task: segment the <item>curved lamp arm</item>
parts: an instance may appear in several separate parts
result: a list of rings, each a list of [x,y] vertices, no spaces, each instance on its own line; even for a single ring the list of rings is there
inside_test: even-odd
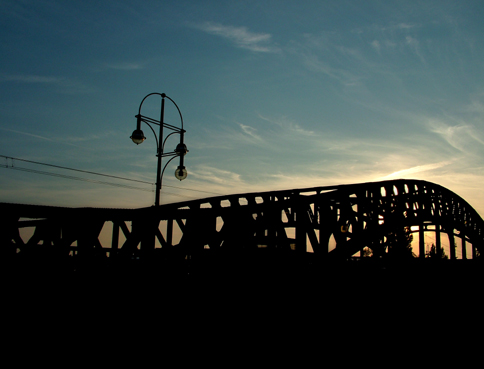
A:
[[[161,94],[163,95],[167,98],[174,104],[178,111],[180,116],[181,122],[181,127],[182,131],[184,131],[183,118],[180,110],[177,104],[169,97],[165,94]]]
[[[154,92],[156,93],[151,93],[145,96],[142,100],[139,107],[138,115],[141,115],[141,108],[144,102],[149,96],[154,95],[158,95],[165,99],[166,95],[167,94],[161,93]]]
[[[141,109],[144,102],[149,96],[154,95],[158,95],[162,97],[164,100],[164,98],[168,98],[175,106],[180,116],[181,122],[181,129],[184,130],[183,116],[178,106],[175,101],[168,96],[164,93],[160,93],[154,92],[155,93],[151,93],[145,96],[141,102],[139,108],[138,115],[141,116]],[[162,123],[164,122],[159,122]]]
[[[176,156],[174,156],[169,160],[168,160],[166,164],[165,164],[161,173],[160,179],[162,178],[165,170],[169,163],[174,159],[175,159]]]

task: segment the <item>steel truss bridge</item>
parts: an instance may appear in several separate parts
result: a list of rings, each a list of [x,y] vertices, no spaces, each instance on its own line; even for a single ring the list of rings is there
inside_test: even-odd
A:
[[[461,197],[440,185],[418,180],[395,180],[378,182],[220,196],[147,208],[132,209],[71,208],[0,203],[1,224],[1,256],[17,258],[21,257],[34,259],[41,256],[57,260],[76,258],[80,260],[108,259],[113,260],[148,260],[160,255],[176,255],[186,260],[206,252],[223,252],[235,255],[244,250],[277,250],[293,256],[310,253],[319,260],[336,261],[347,260],[368,250],[376,257],[387,257],[389,236],[406,228],[413,234],[419,246],[413,251],[422,259],[426,253],[425,236],[432,234],[437,252],[442,249],[442,236],[448,237],[448,259],[476,259],[484,250],[484,222],[475,210]]]

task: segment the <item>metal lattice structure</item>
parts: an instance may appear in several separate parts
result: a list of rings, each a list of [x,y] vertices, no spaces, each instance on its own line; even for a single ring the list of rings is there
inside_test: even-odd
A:
[[[1,203],[0,207],[1,219],[1,246],[3,254],[18,255],[41,254],[55,256],[73,256],[88,258],[111,258],[142,259],[161,251],[177,253],[187,258],[206,249],[215,250],[265,249],[286,250],[298,253],[312,252],[320,258],[327,260],[345,260],[367,249],[377,256],[388,254],[389,237],[404,229],[418,236],[418,256],[425,257],[425,234],[434,233],[436,250],[441,250],[441,234],[447,234],[449,241],[449,259],[464,259],[475,258],[483,252],[484,236],[484,221],[466,201],[451,191],[439,185],[420,180],[396,180],[379,182],[222,196],[140,209],[68,208]],[[462,241],[456,244],[456,237]]]

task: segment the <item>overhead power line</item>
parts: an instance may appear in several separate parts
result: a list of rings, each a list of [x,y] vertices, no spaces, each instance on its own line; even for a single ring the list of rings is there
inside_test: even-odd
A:
[[[67,167],[60,166],[51,164],[38,162],[29,160],[11,157],[0,155],[0,157],[2,157],[8,160],[8,159],[12,159],[12,167],[14,167],[13,164],[13,159],[14,160],[31,163],[34,164],[47,166],[61,169],[74,171],[101,176],[107,177],[124,180],[142,183],[148,184],[152,185],[153,183],[145,181],[137,180],[111,175],[99,173],[83,170]],[[7,162],[6,167],[9,168],[8,164]]]
[[[55,173],[36,170],[27,168],[11,166],[6,166],[6,168],[11,169],[27,172],[46,175],[68,179],[73,180],[77,180],[82,181],[99,184],[109,185],[117,187],[121,187],[138,190],[152,192],[152,190],[144,189],[143,188],[126,185],[109,182],[100,181],[91,179],[72,176]]]
[[[68,179],[113,186],[144,191],[153,192],[153,189],[147,189],[128,185],[85,178],[43,171],[15,166],[13,163],[14,160],[33,164],[46,166],[64,170],[72,171],[121,180],[147,184],[154,186],[154,183],[145,181],[128,178],[106,174],[89,171],[57,165],[18,158],[1,155],[0,156],[1,157],[6,159],[6,164],[0,166],[2,167],[27,172],[46,175]],[[184,188],[175,186],[164,185],[163,187],[167,187],[190,191],[219,195],[218,193],[188,188]],[[7,164],[9,159],[13,162],[11,165]],[[178,194],[173,195],[184,196]]]

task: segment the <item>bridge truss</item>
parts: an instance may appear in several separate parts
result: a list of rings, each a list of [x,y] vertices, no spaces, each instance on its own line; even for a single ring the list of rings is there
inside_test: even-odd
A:
[[[379,182],[222,196],[139,209],[68,208],[0,203],[2,255],[18,256],[39,255],[55,257],[66,257],[118,259],[147,259],[156,254],[176,253],[187,259],[205,250],[227,250],[231,251],[261,249],[288,251],[298,254],[311,252],[322,260],[347,260],[353,256],[371,254],[378,257],[387,257],[391,235],[405,230],[413,234],[418,241],[415,253],[422,259],[426,253],[425,237],[432,233],[437,254],[442,248],[442,235],[447,235],[449,259],[468,259],[478,257],[484,250],[484,221],[466,201],[451,191],[439,185],[420,180],[395,180]]]

